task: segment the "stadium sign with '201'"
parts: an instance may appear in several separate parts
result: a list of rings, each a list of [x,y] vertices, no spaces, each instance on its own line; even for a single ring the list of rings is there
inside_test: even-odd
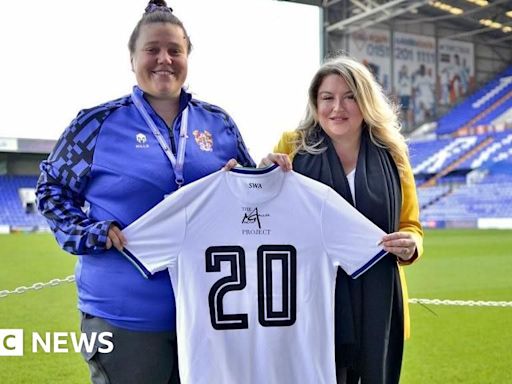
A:
[[[113,336],[111,332],[92,332],[89,337],[86,333],[66,332],[45,332],[43,336],[37,332],[32,332],[32,353],[42,352],[47,353],[59,353],[80,352],[83,350],[89,353],[93,352],[96,348],[99,353],[109,353],[114,349],[114,345],[112,341]],[[0,329],[0,356],[23,356],[24,352],[24,334],[23,329]]]

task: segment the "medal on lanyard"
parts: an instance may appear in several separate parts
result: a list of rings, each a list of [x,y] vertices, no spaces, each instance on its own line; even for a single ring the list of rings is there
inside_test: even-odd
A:
[[[188,112],[188,106],[182,112],[180,132],[178,147],[177,159],[176,159],[164,138],[144,107],[142,102],[134,90],[131,96],[135,106],[149,127],[165,153],[172,165],[174,170],[176,185],[180,188],[184,182],[183,171],[187,136]]]

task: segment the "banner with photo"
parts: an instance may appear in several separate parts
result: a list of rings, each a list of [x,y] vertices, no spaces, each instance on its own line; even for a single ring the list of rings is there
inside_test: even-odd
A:
[[[399,32],[394,32],[394,91],[401,106],[403,113],[403,121],[405,126],[411,127],[430,119],[434,116],[435,100],[435,87],[436,75],[435,71],[436,63],[436,45],[435,38],[431,37]]]
[[[389,30],[372,29],[368,28],[350,33],[349,38],[349,55],[363,62],[373,73],[386,92],[391,92],[391,35]]]
[[[454,105],[463,97],[467,96],[473,90],[475,75],[474,50],[473,43],[444,39],[440,39],[438,43],[438,53],[439,51],[438,63],[439,103],[443,105]]]

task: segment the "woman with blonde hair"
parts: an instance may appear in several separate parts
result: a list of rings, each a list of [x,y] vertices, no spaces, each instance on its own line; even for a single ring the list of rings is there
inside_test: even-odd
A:
[[[410,264],[423,253],[423,233],[419,218],[419,211],[414,180],[408,157],[408,149],[404,138],[401,134],[397,108],[388,99],[370,71],[357,60],[344,56],[330,59],[321,66],[311,81],[306,116],[295,131],[284,133],[274,151],[262,161],[263,165],[274,162],[286,169],[291,169],[330,186],[370,220],[388,233],[381,241],[389,254],[357,280],[351,280],[340,268],[337,275],[335,302],[335,330],[336,362],[338,383],[388,384],[399,382],[403,351],[404,336],[408,331],[406,291],[402,283],[400,265]],[[343,222],[338,229],[343,232]]]

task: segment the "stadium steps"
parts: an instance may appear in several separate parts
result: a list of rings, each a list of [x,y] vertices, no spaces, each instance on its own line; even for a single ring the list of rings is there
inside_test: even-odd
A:
[[[493,133],[492,135],[494,139],[493,143],[488,146],[471,158],[462,163],[458,168],[460,170],[475,170],[480,168],[487,169],[499,163],[506,164],[502,161],[508,162],[512,162],[512,130],[508,130],[500,133]]]
[[[420,206],[420,212],[432,205],[436,204],[439,201],[450,195],[455,191],[454,187],[450,186],[447,190],[441,193],[436,195],[433,199],[429,200]],[[433,187],[420,187],[420,188],[417,193],[421,193],[421,191],[426,190]]]
[[[510,91],[484,110],[470,120],[463,126],[456,131],[459,133],[466,134],[471,132],[472,128],[478,126],[478,122],[483,119],[490,114],[504,103],[509,99],[512,98],[512,91]]]
[[[453,170],[455,169],[462,163],[492,143],[495,139],[491,136],[489,136],[480,143],[466,152],[460,157],[456,159],[451,163],[445,167],[439,172],[418,187],[428,187],[435,186],[438,180],[445,176]]]
[[[480,218],[512,218],[512,183],[508,182],[499,182],[497,183],[481,183],[466,185],[462,185],[454,189],[452,193],[429,207],[421,211],[420,216],[422,221],[460,221],[477,220]]]

